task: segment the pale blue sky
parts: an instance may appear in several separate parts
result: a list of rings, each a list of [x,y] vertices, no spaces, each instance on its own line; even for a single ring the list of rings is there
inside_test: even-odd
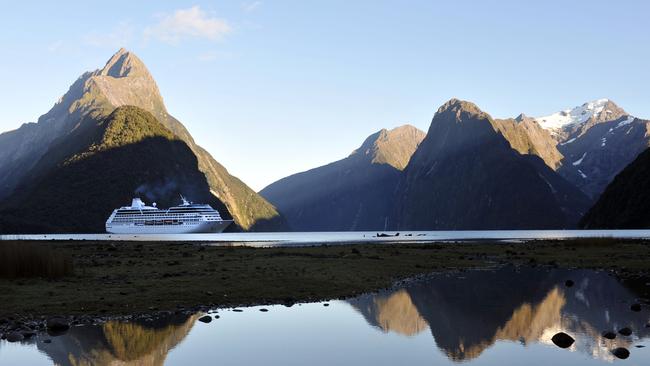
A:
[[[338,1],[119,1],[2,1],[0,89],[1,110],[0,131],[12,130],[46,112],[82,72],[99,68],[121,45],[135,52],[144,61],[156,79],[169,111],[186,125],[197,141],[232,172],[257,190],[283,176],[343,158],[375,130],[410,123],[426,131],[436,109],[452,96],[473,101],[496,118],[520,114],[544,115],[602,97],[610,98],[635,116],[650,118],[650,2],[644,1]]]

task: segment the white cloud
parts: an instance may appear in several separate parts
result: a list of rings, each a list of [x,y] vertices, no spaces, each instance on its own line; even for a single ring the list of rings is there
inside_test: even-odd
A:
[[[243,4],[243,10],[246,12],[252,12],[258,9],[262,4],[262,2],[260,1],[255,1],[251,2],[247,2]]]
[[[154,38],[169,43],[175,44],[185,38],[203,38],[215,41],[220,39],[231,32],[232,29],[226,20],[211,16],[203,11],[198,5],[187,9],[181,9],[177,10],[171,14],[162,14],[158,16],[159,22],[153,26],[145,28],[144,33],[145,39]]]

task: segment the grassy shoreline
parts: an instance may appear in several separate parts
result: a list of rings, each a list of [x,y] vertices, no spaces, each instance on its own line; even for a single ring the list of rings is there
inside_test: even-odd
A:
[[[549,240],[520,243],[498,243],[486,241],[466,243],[324,245],[307,247],[263,248],[205,246],[197,243],[121,242],[33,242],[28,245],[42,246],[59,257],[73,259],[74,274],[51,279],[33,278],[0,279],[0,318],[49,316],[53,315],[109,317],[196,308],[201,306],[218,307],[301,302],[342,298],[390,287],[397,281],[437,272],[493,267],[505,264],[578,268],[589,268],[611,270],[624,279],[644,279],[650,277],[650,241],[609,239]]]

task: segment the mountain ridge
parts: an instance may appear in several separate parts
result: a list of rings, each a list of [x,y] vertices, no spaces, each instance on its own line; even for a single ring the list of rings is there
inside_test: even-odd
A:
[[[285,217],[293,230],[306,231],[383,230],[388,224],[398,178],[411,155],[424,136],[423,132],[412,126],[405,125],[389,130],[383,129],[367,137],[362,144],[347,157],[329,164],[283,178],[265,187],[260,194],[276,206]]]
[[[398,189],[402,194],[394,215],[397,221],[395,229],[403,230],[460,229],[521,229],[574,227],[589,203],[585,196],[553,171],[538,156],[522,155],[514,149],[499,129],[499,123],[473,103],[456,99],[452,99],[439,108],[433,118],[426,136],[413,155],[400,181]]]
[[[3,231],[22,232],[34,230],[38,232],[104,232],[104,222],[114,208],[127,204],[134,195],[138,195],[139,186],[164,187],[164,189],[152,189],[142,193],[149,195],[164,207],[174,205],[178,200],[178,195],[182,193],[192,199],[208,203],[220,210],[226,218],[231,218],[223,203],[211,195],[205,175],[199,171],[197,159],[187,144],[165,127],[149,112],[135,106],[120,106],[101,121],[86,147],[67,156],[59,162],[55,168],[41,174],[27,184],[22,185],[0,206],[0,227]],[[64,139],[58,147],[65,146],[68,140]],[[148,160],[147,156],[156,156]]]
[[[197,145],[185,127],[167,111],[157,85],[143,62],[134,53],[122,48],[111,57],[101,69],[84,73],[72,84],[68,90],[47,113],[40,117],[37,123],[24,125],[16,130],[0,134],[0,200],[11,194],[24,180],[39,174],[35,170],[45,170],[54,168],[56,161],[42,158],[55,141],[62,139],[69,135],[79,135],[78,129],[94,129],[93,125],[107,116],[117,107],[131,105],[139,107],[152,113],[158,121],[187,144],[198,158],[199,168],[206,176],[212,192],[224,205],[239,227],[245,230],[276,230],[284,227],[285,222],[274,207],[237,178],[233,176],[204,149]]]

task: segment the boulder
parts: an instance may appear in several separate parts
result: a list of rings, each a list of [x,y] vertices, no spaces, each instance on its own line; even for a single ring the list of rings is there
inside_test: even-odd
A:
[[[23,334],[14,331],[6,335],[6,340],[9,342],[18,342],[24,340],[24,338]]]
[[[629,357],[630,353],[626,348],[620,347],[613,350],[612,349],[612,354],[616,357],[620,359],[626,359]]]
[[[618,333],[624,336],[630,336],[632,334],[632,330],[628,327],[624,327],[619,330]]]
[[[567,348],[571,346],[575,341],[572,337],[567,334],[563,332],[558,332],[560,333],[555,334],[551,339],[553,343],[557,346],[561,348]]]
[[[611,331],[606,331],[602,333],[602,337],[606,338],[611,340],[616,338],[616,333],[615,333]]]

